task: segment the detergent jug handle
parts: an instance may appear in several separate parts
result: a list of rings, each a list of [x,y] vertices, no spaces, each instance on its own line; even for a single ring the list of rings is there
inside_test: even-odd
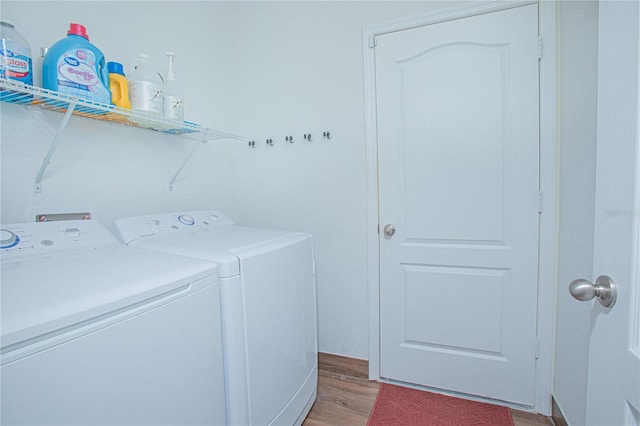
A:
[[[109,90],[110,90],[110,83],[108,69],[104,55],[103,57],[102,55],[99,61],[99,68],[100,78],[104,86]]]

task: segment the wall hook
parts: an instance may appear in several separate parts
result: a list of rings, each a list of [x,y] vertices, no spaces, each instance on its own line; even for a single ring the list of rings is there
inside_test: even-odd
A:
[[[313,141],[312,140],[312,136],[311,133],[307,133],[309,134],[304,134],[304,139],[308,141],[309,142]]]
[[[274,144],[274,143],[273,139],[269,138],[270,139],[266,139],[266,144],[270,146],[273,146]]]
[[[293,143],[294,141],[294,140],[293,136],[286,136],[285,139],[286,142]]]
[[[251,148],[255,148],[256,146],[255,140],[252,140],[248,142],[249,147]]]
[[[331,133],[328,131],[324,131],[323,133],[323,137],[326,139],[331,139],[332,137]]]

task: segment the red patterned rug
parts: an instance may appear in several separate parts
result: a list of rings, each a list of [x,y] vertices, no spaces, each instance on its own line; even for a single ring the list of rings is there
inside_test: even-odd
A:
[[[383,383],[380,387],[368,421],[367,426],[459,426],[463,425],[476,426],[514,426],[509,408],[413,389]]]

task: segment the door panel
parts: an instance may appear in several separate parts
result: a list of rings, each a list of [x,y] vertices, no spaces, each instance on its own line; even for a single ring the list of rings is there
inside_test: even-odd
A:
[[[640,135],[639,101],[640,97],[640,6],[638,2],[599,2],[598,100],[596,192],[594,246],[593,280],[599,275],[609,275],[618,286],[617,302],[612,308],[606,308],[592,301],[592,326],[590,342],[587,402],[587,425],[640,425]]]
[[[504,294],[508,287],[508,271],[452,267],[413,265],[403,265],[404,272],[402,286],[403,305],[401,311],[405,314],[402,320],[405,344],[425,347],[429,349],[472,356],[476,354],[489,354],[502,357],[505,332],[502,319],[504,308]],[[477,315],[477,309],[469,311],[468,307],[477,304],[484,305],[483,315]],[[422,324],[447,324],[447,327],[423,327]],[[457,304],[443,304],[442,300],[457,300]]]
[[[505,170],[502,153],[507,149],[508,129],[503,128],[503,113],[509,109],[507,95],[509,70],[505,68],[506,46],[454,43],[428,50],[418,56],[398,62],[400,104],[398,114],[404,128],[403,144],[406,176],[406,232],[408,238],[450,241],[504,241],[504,185],[509,179],[509,170]],[[474,126],[451,126],[454,121],[466,121],[468,117],[473,117]],[[438,203],[425,211],[421,206],[436,198]],[[413,144],[412,141],[422,140],[427,136],[432,143]],[[479,213],[475,207],[485,204],[488,208]],[[442,81],[456,81],[455,85],[443,84]],[[487,76],[481,82],[477,75]]]
[[[379,164],[379,204],[381,225],[395,224],[396,235],[380,237],[380,306],[381,378],[498,399],[533,406],[535,397],[535,362],[538,232],[539,163],[538,28],[537,5],[530,5],[384,35],[376,38],[376,82]]]

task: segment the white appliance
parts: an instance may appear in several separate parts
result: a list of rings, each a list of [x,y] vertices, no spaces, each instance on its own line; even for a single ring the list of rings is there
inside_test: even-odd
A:
[[[221,345],[220,289],[216,266],[207,262],[124,246],[99,221],[67,221],[3,225],[0,232],[1,286],[1,335],[0,358],[1,408],[0,423],[15,425],[135,425],[220,425],[226,423],[223,355]]]
[[[317,396],[317,353],[316,296],[312,236],[304,233],[237,226],[221,211],[193,211],[182,213],[161,214],[119,219],[115,223],[120,238],[128,245],[210,261],[217,264],[222,291],[223,333],[229,425],[301,425]]]

